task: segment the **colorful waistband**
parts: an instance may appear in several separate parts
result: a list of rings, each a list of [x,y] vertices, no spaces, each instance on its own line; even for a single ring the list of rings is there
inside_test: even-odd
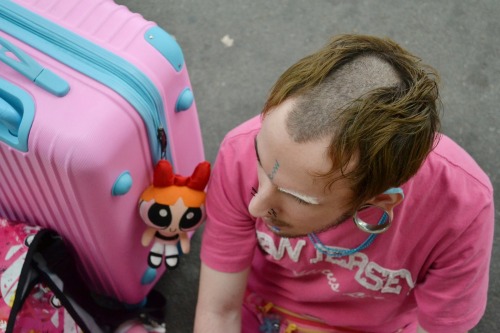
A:
[[[343,327],[334,327],[318,320],[302,315],[265,301],[259,296],[253,293],[247,291],[245,298],[245,304],[256,313],[261,323],[260,332],[265,333],[359,333],[359,331]]]

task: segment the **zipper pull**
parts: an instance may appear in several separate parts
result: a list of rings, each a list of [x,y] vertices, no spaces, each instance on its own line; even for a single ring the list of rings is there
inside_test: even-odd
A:
[[[157,131],[157,137],[160,144],[161,154],[161,159],[165,159],[166,157],[167,139],[166,133],[163,127],[159,127]]]

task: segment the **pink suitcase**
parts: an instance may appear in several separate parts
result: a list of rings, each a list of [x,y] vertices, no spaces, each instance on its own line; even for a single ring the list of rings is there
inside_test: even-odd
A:
[[[67,239],[76,251],[82,274],[96,292],[130,304],[140,303],[165,270],[165,264],[147,277],[149,247],[141,245],[141,236],[146,228],[139,215],[138,202],[141,193],[151,182],[155,163],[163,157],[172,163],[176,173],[190,175],[195,167],[204,157],[197,112],[182,52],[176,40],[155,24],[109,0],[0,0],[0,216],[54,229]]]

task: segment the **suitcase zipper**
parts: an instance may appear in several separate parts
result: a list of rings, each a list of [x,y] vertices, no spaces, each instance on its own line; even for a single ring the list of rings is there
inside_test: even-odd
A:
[[[165,131],[166,127],[163,103],[160,94],[155,86],[145,74],[132,64],[111,52],[44,18],[10,1],[1,1],[0,2],[0,20],[2,24],[0,30],[22,41],[80,72],[96,80],[114,90],[130,103],[138,112],[146,125],[154,165],[163,156],[171,161],[171,154],[168,146],[163,148],[158,136],[158,129]]]

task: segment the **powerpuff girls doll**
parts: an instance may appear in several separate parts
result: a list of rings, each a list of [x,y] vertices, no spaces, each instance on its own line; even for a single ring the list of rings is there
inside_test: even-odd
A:
[[[141,242],[145,247],[153,243],[148,258],[149,269],[143,277],[143,283],[150,283],[156,276],[156,269],[161,266],[164,258],[167,268],[172,269],[177,267],[179,260],[179,243],[182,253],[190,253],[190,240],[189,233],[199,227],[204,218],[205,187],[210,175],[210,165],[207,161],[199,163],[191,176],[187,177],[174,174],[171,164],[166,160],[161,159],[156,166],[154,172],[153,184],[142,193],[139,203],[139,211],[142,219],[148,227],[143,234]]]

